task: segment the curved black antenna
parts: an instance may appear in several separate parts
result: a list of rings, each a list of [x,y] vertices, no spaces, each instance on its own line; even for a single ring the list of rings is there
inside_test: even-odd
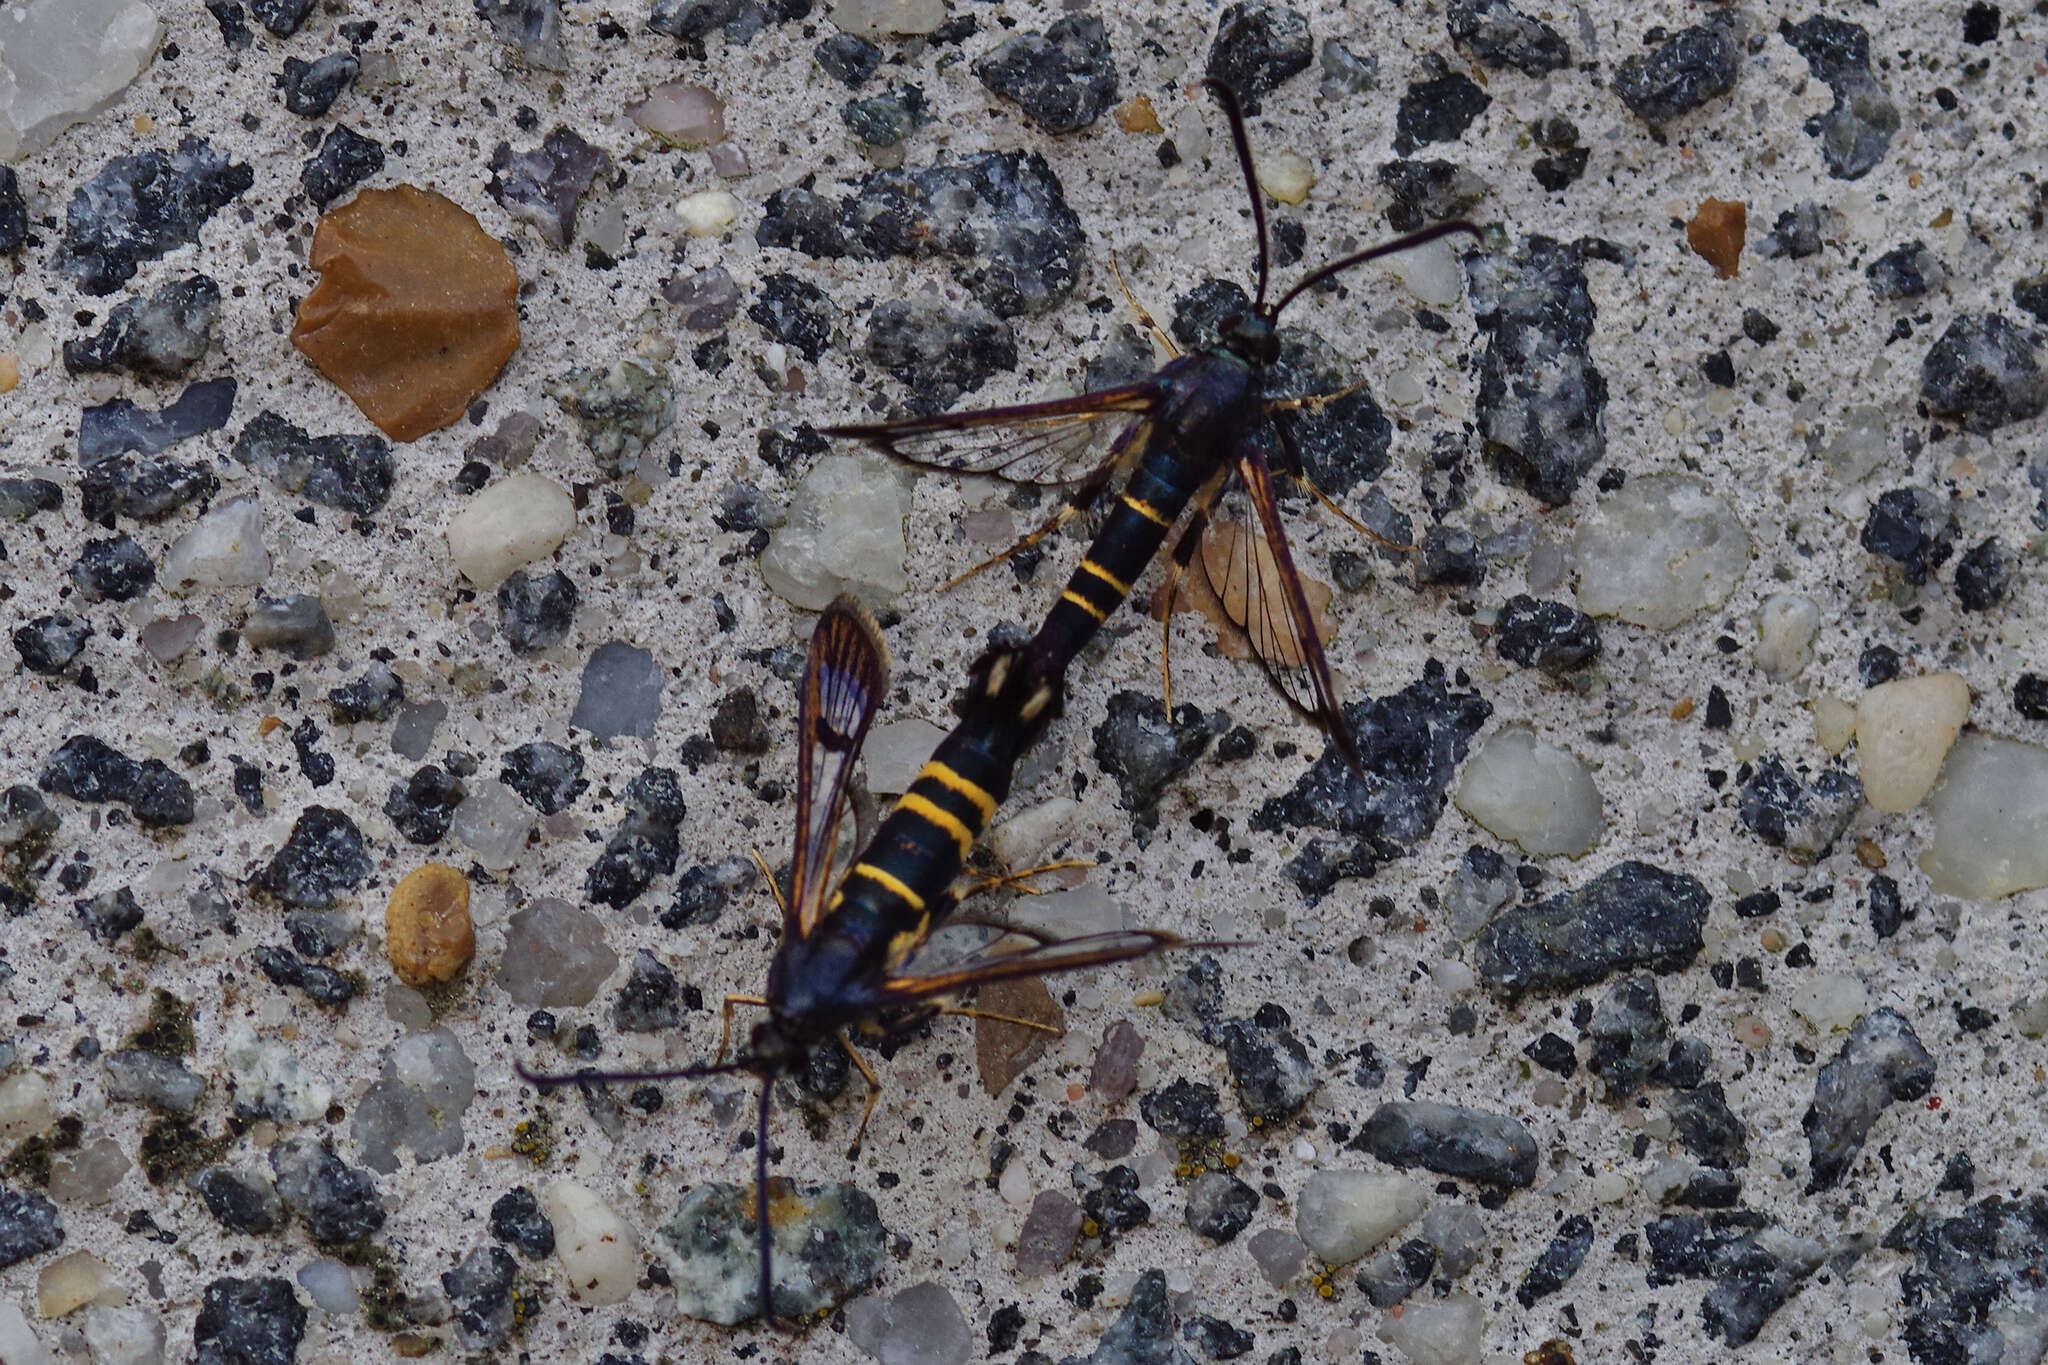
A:
[[[757,1111],[756,1174],[756,1203],[760,1309],[763,1322],[771,1326],[777,1325],[772,1300],[773,1283],[771,1269],[772,1236],[769,1214],[770,1201],[767,1187],[769,1166],[768,1137],[773,1078],[763,1076]]]
[[[1257,281],[1254,310],[1263,312],[1269,279],[1269,250],[1268,231],[1261,191],[1257,181],[1241,107],[1234,91],[1224,81],[1211,77],[1200,82],[1217,100],[1226,118],[1250,199],[1256,229],[1258,250]]]
[[[744,1058],[734,1062],[655,1071],[617,1071],[609,1072],[586,1069],[570,1073],[539,1073],[531,1071],[521,1062],[515,1062],[515,1070],[522,1080],[543,1091],[570,1084],[604,1084],[685,1079],[741,1072],[758,1072],[762,1068],[752,1059]]]
[[[1441,223],[1343,257],[1318,269],[1289,289],[1272,308],[1271,315],[1275,317],[1296,297],[1316,284],[1337,274],[1369,261],[1416,247],[1455,233],[1462,233],[1483,241],[1483,235],[1475,224],[1460,219]]]

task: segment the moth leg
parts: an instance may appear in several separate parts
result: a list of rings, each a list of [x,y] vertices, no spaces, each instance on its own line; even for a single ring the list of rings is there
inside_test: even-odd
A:
[[[1302,473],[1295,473],[1290,476],[1331,512],[1353,529],[1381,545],[1401,553],[1412,553],[1418,548],[1414,545],[1392,540],[1374,531],[1349,514],[1334,500]]]
[[[941,591],[949,591],[966,581],[1032,547],[1078,516],[1094,502],[1122,462],[1120,458],[1112,458],[1067,493],[1060,509],[1054,516],[1005,550],[962,573],[943,585]]]
[[[1064,1030],[1044,1023],[962,1006],[941,1006],[939,1012],[943,1014],[1010,1024],[1063,1037]]]
[[[1012,873],[982,878],[970,884],[959,893],[957,899],[964,900],[969,897],[991,891],[1013,887],[1022,894],[1035,895],[1042,893],[1036,888],[1027,884],[1029,879],[1040,875],[1062,870],[1094,867],[1097,863],[1091,859],[1069,859],[1036,866]]]
[[[1149,331],[1171,358],[1178,358],[1181,354],[1180,349],[1170,334],[1163,330],[1144,306],[1135,296],[1125,280],[1116,252],[1112,250],[1109,254],[1112,270],[1120,290],[1139,323]]]
[[[1281,399],[1268,400],[1263,406],[1267,412],[1282,411],[1317,410],[1365,388],[1368,381],[1361,379],[1332,392]]]
[[[765,998],[751,995],[730,994],[724,998],[722,1009],[723,1022],[721,1032],[721,1039],[717,1055],[717,1061],[722,1064],[729,1044],[734,1010],[737,1006],[746,1005],[766,1008],[769,1002]]]
[[[787,921],[788,908],[780,888],[769,865],[758,848],[752,848],[750,855],[763,875],[778,909]]]
[[[857,1155],[862,1146],[865,1132],[872,1114],[881,1094],[882,1084],[878,1076],[842,1031],[835,1036],[868,1085],[868,1093],[859,1126],[849,1152],[849,1156]]]
[[[1193,512],[1174,548],[1165,581],[1156,600],[1162,604],[1162,672],[1165,709],[1170,721],[1173,709],[1171,670],[1171,640],[1175,598],[1179,582],[1196,552],[1207,529],[1211,513],[1222,492],[1230,467],[1227,463],[1195,495]]]

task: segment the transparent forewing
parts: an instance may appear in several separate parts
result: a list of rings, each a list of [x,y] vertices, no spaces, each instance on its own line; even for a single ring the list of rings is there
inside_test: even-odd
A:
[[[922,974],[913,973],[889,977],[882,989],[882,1008],[901,1008],[953,995],[995,982],[1098,967],[1142,957],[1183,943],[1178,936],[1163,931],[1133,930],[1087,935],[1007,952],[1000,946],[977,955],[959,967]]]
[[[1082,483],[1100,469],[1106,457],[1103,449],[1126,427],[1155,413],[1161,401],[1160,389],[1149,381],[1057,400],[881,424],[821,428],[824,435],[862,441],[893,458],[915,466],[998,478],[1009,482],[1054,487]]]
[[[1273,488],[1270,468],[1256,447],[1247,443],[1239,449],[1237,489],[1229,499],[1226,512],[1212,521],[1199,556],[1212,590],[1281,694],[1350,752],[1352,748],[1312,608],[1291,555]]]
[[[851,596],[841,596],[828,606],[811,639],[800,701],[794,870],[787,928],[799,937],[807,937],[821,916],[833,868],[833,851],[844,808],[848,778],[888,684],[889,663],[886,645],[870,614]]]

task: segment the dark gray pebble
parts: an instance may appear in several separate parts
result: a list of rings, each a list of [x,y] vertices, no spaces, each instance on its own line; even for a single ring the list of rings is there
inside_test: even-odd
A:
[[[1178,1078],[1160,1089],[1149,1092],[1140,1098],[1139,1111],[1145,1122],[1166,1137],[1184,1140],[1216,1139],[1225,1136],[1226,1128],[1218,1104],[1219,1097],[1216,1089],[1206,1084]]]
[[[1288,1011],[1274,1003],[1263,1004],[1252,1017],[1229,1020],[1222,1025],[1223,1044],[1237,1097],[1252,1121],[1270,1124],[1282,1122],[1296,1115],[1321,1086],[1305,1048],[1293,1033]]]
[[[538,1259],[551,1255],[555,1247],[555,1232],[552,1224],[540,1207],[539,1201],[527,1187],[519,1186],[503,1194],[494,1202],[490,1211],[490,1224],[493,1237],[517,1247],[528,1259]]]
[[[621,1032],[645,1033],[676,1028],[681,1024],[683,1011],[680,986],[674,973],[644,948],[636,950],[631,963],[628,978],[613,1001],[610,1016],[613,1028]]]
[[[389,664],[374,660],[359,679],[330,691],[326,697],[336,724],[353,724],[388,720],[404,698],[404,687],[401,679]]]
[[[152,455],[173,444],[224,427],[230,417],[237,386],[235,379],[220,379],[190,385],[176,401],[159,410],[143,409],[129,400],[119,399],[84,409],[79,428],[79,452],[86,460],[130,450]]]
[[[200,1196],[210,1214],[226,1229],[254,1236],[266,1236],[283,1230],[287,1223],[288,1213],[271,1180],[260,1172],[244,1171],[226,1166],[211,1166],[193,1174],[186,1182]]]
[[[1425,77],[1410,84],[1396,109],[1394,149],[1405,158],[1420,144],[1459,142],[1476,118],[1491,105],[1491,97],[1467,75],[1452,69],[1436,54],[1428,54],[1421,62]]]
[[[204,465],[182,463],[161,454],[122,454],[92,461],[81,473],[79,486],[82,511],[88,519],[107,525],[118,515],[144,521],[160,520],[189,503],[212,496],[219,484],[214,473]]]
[[[405,781],[392,784],[382,810],[404,838],[416,844],[429,845],[439,842],[447,833],[457,808],[468,794],[466,786],[460,778],[436,764],[426,764],[414,771]]]
[[[65,1231],[55,1206],[40,1194],[33,1191],[18,1191],[0,1185],[0,1269],[57,1248],[65,1239]]]
[[[1572,671],[1599,655],[1601,647],[1598,625],[1590,616],[1567,603],[1542,600],[1520,593],[1504,603],[1494,626],[1495,647],[1500,656],[1514,663],[1556,674]]]
[[[1455,41],[1467,45],[1481,61],[1494,68],[1511,67],[1536,78],[1570,65],[1570,48],[1554,28],[1503,0],[1451,0],[1446,15],[1449,34]]]
[[[326,1144],[307,1137],[281,1141],[270,1150],[270,1160],[279,1196],[304,1222],[314,1241],[324,1244],[353,1243],[378,1231],[387,1219],[371,1175],[347,1165]]]
[[[1045,132],[1056,134],[1073,132],[1092,124],[1115,102],[1118,92],[1118,74],[1102,18],[1086,12],[1064,15],[1046,30],[1015,34],[973,64],[974,73],[992,93],[1020,104],[1025,116]]]
[[[1222,10],[1206,62],[1205,75],[1231,86],[1247,114],[1261,113],[1263,97],[1312,64],[1315,44],[1305,15],[1290,7],[1245,0]]]
[[[299,493],[317,503],[364,515],[382,508],[396,474],[390,445],[379,437],[364,435],[315,437],[267,408],[247,424],[230,452],[234,458],[286,492]]]
[[[1885,491],[1871,506],[1858,539],[1865,550],[1896,563],[1906,583],[1924,585],[1930,573],[1951,557],[1959,525],[1945,500],[1931,490],[1916,485]]]
[[[26,202],[21,190],[17,172],[11,167],[0,166],[0,254],[13,254],[26,242],[30,226]]]
[[[620,909],[638,897],[656,877],[674,871],[680,847],[679,827],[686,811],[676,772],[664,767],[650,767],[634,778],[624,793],[624,818],[586,875],[585,896],[600,904]]]
[[[565,126],[557,126],[534,151],[514,152],[509,143],[499,142],[487,166],[493,174],[486,189],[510,215],[534,226],[548,243],[560,250],[573,238],[576,215],[581,198],[600,175],[608,175],[612,168],[610,156]]]
[[[1812,860],[1824,856],[1863,807],[1863,788],[1859,779],[1841,767],[1829,766],[1810,780],[1792,772],[1777,754],[1766,754],[1741,789],[1739,811],[1744,826],[1766,843]]]
[[[1871,70],[1869,33],[1856,23],[1817,14],[1796,25],[1781,18],[1779,36],[1806,60],[1813,74],[1829,87],[1834,97],[1831,109],[1806,121],[1805,133],[1820,140],[1823,158],[1832,177],[1851,181],[1865,175],[1880,162],[1901,122],[1898,109]]]
[[[1940,260],[1923,242],[1915,240],[1884,253],[1870,263],[1864,270],[1873,295],[1880,300],[1894,300],[1916,298],[1946,283],[1947,273]]]
[[[156,567],[146,551],[125,532],[113,537],[86,541],[70,571],[70,579],[88,601],[129,601],[149,590],[156,583]]]
[[[1636,1094],[1666,1058],[1670,1041],[1659,990],[1654,976],[1640,975],[1624,979],[1596,1007],[1586,1033],[1591,1043],[1587,1065],[1590,1072],[1602,1079],[1607,1101],[1616,1104]]]
[[[757,874],[755,866],[747,857],[734,855],[714,864],[699,864],[688,869],[677,878],[671,905],[659,918],[663,927],[672,930],[715,923],[735,897],[752,886]]]
[[[506,578],[495,593],[500,613],[500,630],[509,648],[516,654],[535,654],[559,644],[568,636],[581,597],[573,580],[559,569],[538,575],[521,570]]]
[[[1913,1287],[1902,1335],[1914,1362],[2021,1359],[2033,1346],[2032,1320],[2016,1306],[2032,1302],[2048,1272],[2048,1196],[2036,1194],[2022,1198],[1992,1195],[1949,1219],[1909,1214],[1884,1239],[1884,1247],[1910,1253],[1913,1262],[1903,1281]],[[2000,1310],[2013,1304],[2013,1316]]]
[[[872,42],[855,34],[839,32],[819,43],[813,54],[818,63],[828,74],[848,87],[857,89],[873,76],[883,60],[882,50]]]
[[[1107,717],[1093,732],[1095,761],[1102,771],[1117,782],[1124,808],[1130,812],[1141,843],[1146,842],[1159,821],[1158,805],[1167,788],[1192,768],[1216,737],[1229,728],[1229,717],[1220,710],[1208,713],[1186,703],[1176,708],[1170,721],[1160,700],[1135,691],[1124,689],[1111,697]]]
[[[1539,1157],[1538,1143],[1525,1126],[1510,1116],[1459,1106],[1422,1101],[1398,1101],[1382,1104],[1365,1123],[1353,1144],[1387,1164],[1399,1167],[1419,1166],[1439,1174],[1513,1188],[1526,1188],[1535,1178]]]
[[[915,411],[930,413],[952,407],[964,393],[975,391],[993,375],[1016,367],[1018,355],[1014,334],[1007,321],[979,309],[957,309],[935,299],[921,297],[912,301],[886,300],[873,310],[864,354],[910,389],[908,404]]]
[[[1190,1230],[1219,1243],[1229,1242],[1247,1227],[1257,1211],[1260,1201],[1258,1192],[1238,1178],[1222,1171],[1210,1171],[1198,1176],[1188,1187],[1184,1218]]]
[[[922,87],[900,83],[891,86],[881,94],[849,102],[842,108],[842,121],[855,138],[872,147],[894,147],[929,121],[928,104]]]
[[[1732,23],[1717,19],[1681,30],[1650,53],[1628,56],[1615,69],[1611,84],[1616,94],[1635,115],[1654,127],[1671,121],[1734,89],[1740,72],[1741,50]]]
[[[95,632],[89,621],[67,613],[60,612],[36,618],[13,630],[11,639],[24,667],[34,673],[51,676],[60,674],[74,662],[83,650],[87,641]]]
[[[757,298],[747,313],[769,336],[799,352],[806,360],[817,361],[830,343],[838,321],[838,311],[820,288],[797,276],[782,271],[763,278]]]
[[[0,477],[0,520],[22,522],[42,513],[60,510],[63,499],[62,486],[53,481],[39,478]]]
[[[250,165],[231,162],[202,138],[187,135],[172,152],[156,150],[115,159],[74,193],[66,211],[66,232],[57,264],[87,295],[109,295],[135,274],[140,264],[197,241],[199,230],[215,212],[251,187],[255,176]]]
[[[248,0],[250,12],[276,37],[288,37],[295,33],[313,8],[314,0]]]
[[[1952,320],[1922,361],[1921,396],[1932,411],[1958,419],[1968,431],[1982,434],[2039,414],[2048,403],[2048,376],[2043,373],[2039,349],[2026,332],[1999,313],[1964,314]]]
[[[1254,1334],[1225,1321],[1206,1314],[1198,1314],[1184,1322],[1181,1333],[1182,1339],[1195,1344],[1209,1359],[1220,1360],[1235,1359],[1249,1352],[1257,1341]]]
[[[312,804],[301,812],[287,841],[254,880],[256,887],[292,907],[326,910],[367,878],[375,865],[357,828],[344,812]]]
[[[297,593],[278,598],[258,597],[249,605],[242,630],[242,640],[254,650],[278,650],[296,660],[304,661],[328,653],[336,643],[334,628],[319,597],[309,593]]]
[[[497,1347],[508,1339],[517,1321],[511,1292],[518,1268],[511,1255],[497,1246],[482,1246],[470,1251],[454,1270],[441,1274],[441,1284],[455,1310],[456,1340],[463,1350],[480,1351]]]
[[[1525,1274],[1515,1291],[1517,1302],[1525,1309],[1563,1288],[1579,1270],[1592,1246],[1594,1233],[1591,1221],[1583,1215],[1573,1215],[1566,1219],[1538,1259]]]
[[[2004,601],[2012,586],[2017,567],[2017,558],[1995,538],[1987,538],[1965,553],[1958,562],[1955,572],[1955,587],[1958,603],[1968,611],[1987,611]]]
[[[1361,755],[1356,768],[1333,742],[1287,794],[1265,801],[1252,820],[1253,830],[1274,831],[1303,826],[1333,831],[1312,841],[1287,867],[1287,875],[1311,898],[1325,894],[1341,877],[1367,875],[1382,862],[1401,855],[1432,832],[1446,802],[1448,789],[1471,741],[1493,709],[1477,692],[1450,689],[1444,666],[1431,659],[1418,680],[1392,695],[1345,704],[1344,713]]]
[[[474,0],[476,13],[488,24],[499,41],[518,50],[529,66],[548,71],[567,71],[569,60],[562,37],[562,19],[558,0]]]
[[[285,106],[289,112],[300,117],[313,118],[326,114],[337,99],[354,83],[360,68],[359,60],[349,52],[328,53],[310,63],[295,57],[287,57],[278,80]]]
[[[1690,875],[1668,872],[1635,860],[1616,865],[1578,889],[1530,906],[1513,906],[1501,912],[1479,935],[1476,967],[1489,989],[1509,1000],[1530,992],[1556,992],[1593,984],[1616,972],[1647,967],[1661,974],[1688,967],[1703,947],[1702,931],[1710,899],[1707,889]]]
[[[110,311],[99,333],[66,341],[62,349],[65,368],[73,374],[121,368],[149,377],[178,377],[186,373],[205,355],[217,331],[222,296],[218,283],[208,275],[200,274],[171,281],[142,298],[126,298]]]
[[[1589,343],[1596,316],[1579,249],[1546,237],[1526,236],[1512,253],[1474,253],[1466,262],[1474,316],[1489,337],[1481,362],[1477,404],[1481,434],[1503,478],[1553,506],[1568,501],[1585,474],[1604,459],[1607,384],[1591,359]]]
[[[1842,1182],[1882,1111],[1893,1103],[1923,1099],[1932,1088],[1937,1066],[1904,1016],[1888,1008],[1879,1008],[1859,1019],[1837,1056],[1823,1067],[1816,1078],[1813,1100],[1801,1123],[1810,1147],[1812,1171],[1807,1193],[1833,1189]]]
[[[338,124],[329,129],[317,152],[303,163],[300,180],[309,198],[323,210],[332,202],[383,169],[386,159],[383,144],[356,132],[345,125]]]
[[[196,1365],[292,1365],[305,1331],[308,1310],[299,1302],[290,1281],[277,1277],[246,1279],[222,1275],[205,1287],[202,1305],[193,1327]]]
[[[301,990],[317,1004],[333,1009],[343,1009],[354,998],[358,990],[355,979],[324,964],[306,962],[290,950],[274,946],[261,946],[254,950],[251,960],[273,984],[284,988]]]
[[[141,925],[145,916],[130,887],[122,887],[74,902],[74,912],[92,939],[109,944]]]

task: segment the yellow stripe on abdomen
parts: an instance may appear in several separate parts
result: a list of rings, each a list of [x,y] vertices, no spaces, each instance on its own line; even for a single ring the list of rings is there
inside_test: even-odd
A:
[[[918,815],[945,831],[956,843],[963,861],[970,855],[977,834],[950,812],[915,792],[905,794],[900,800],[897,809]]]
[[[1083,558],[1080,567],[1114,589],[1120,597],[1127,597],[1131,591],[1131,585],[1119,579],[1091,559]]]
[[[1171,520],[1163,515],[1160,511],[1144,500],[1134,498],[1126,494],[1121,497],[1125,504],[1144,518],[1163,528],[1170,528]]]
[[[903,881],[885,870],[865,862],[858,862],[850,870],[848,875],[859,875],[873,881],[902,898],[913,910],[922,913],[926,904],[925,900]]]
[[[998,807],[997,801],[981,786],[961,776],[946,764],[935,760],[927,763],[918,773],[918,780],[929,779],[967,800],[979,810],[984,824],[993,817]]]
[[[1081,608],[1098,623],[1105,622],[1108,613],[1089,602],[1079,594],[1070,589],[1061,592],[1061,600],[1075,604]]]

